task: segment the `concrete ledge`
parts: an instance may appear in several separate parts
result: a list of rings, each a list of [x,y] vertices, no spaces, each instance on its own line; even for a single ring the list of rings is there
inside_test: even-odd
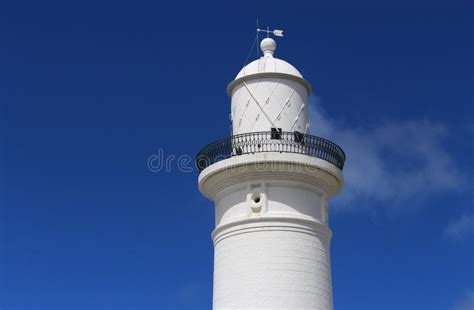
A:
[[[236,235],[261,231],[291,231],[313,235],[324,238],[326,242],[329,242],[332,236],[332,232],[326,225],[313,221],[295,218],[273,217],[261,217],[263,218],[248,219],[237,221],[216,227],[211,236],[214,242],[214,245],[223,239]]]
[[[330,163],[324,160],[306,155],[290,153],[266,152],[265,153],[247,154],[233,157],[214,163],[202,171],[199,176],[199,190],[206,197],[213,200],[219,192],[233,185],[245,182],[250,182],[262,180],[267,182],[273,180],[283,180],[300,182],[315,188],[315,191],[322,190],[328,198],[332,197],[342,190],[343,184],[343,176],[342,171]]]

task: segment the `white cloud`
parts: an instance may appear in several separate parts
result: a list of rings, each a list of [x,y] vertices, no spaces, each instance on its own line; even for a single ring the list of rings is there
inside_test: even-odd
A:
[[[474,309],[474,292],[469,292],[464,298],[463,300],[462,300],[453,307],[453,310],[470,310]]]
[[[376,207],[382,205],[393,207],[412,206],[434,194],[445,192],[454,192],[460,190],[465,184],[465,178],[459,167],[444,143],[449,133],[447,128],[443,125],[426,120],[412,121],[387,121],[379,123],[372,127],[361,127],[351,126],[331,119],[322,108],[319,99],[312,97],[311,125],[312,133],[332,140],[343,148],[347,157],[344,173],[345,177],[345,187],[343,193],[334,200],[334,207],[339,208],[347,208]]]
[[[465,238],[470,234],[474,233],[474,214],[462,214],[459,218],[450,220],[446,228],[443,233],[443,237],[446,239],[457,240],[461,240]],[[474,297],[474,292],[473,295]]]

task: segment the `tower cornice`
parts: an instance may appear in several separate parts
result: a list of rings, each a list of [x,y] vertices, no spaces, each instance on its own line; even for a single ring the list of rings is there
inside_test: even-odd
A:
[[[229,158],[218,162],[211,165],[202,171],[199,176],[199,188],[202,194],[213,201],[218,193],[234,185],[261,180],[277,180],[294,181],[309,187],[313,187],[315,191],[322,191],[327,197],[331,198],[341,191],[343,186],[343,176],[341,170],[324,160],[306,155],[289,153],[267,152],[269,153],[246,154]]]

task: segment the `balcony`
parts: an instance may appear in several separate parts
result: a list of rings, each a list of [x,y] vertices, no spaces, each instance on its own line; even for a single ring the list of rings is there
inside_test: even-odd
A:
[[[202,149],[196,157],[196,163],[200,172],[207,167],[219,161],[235,156],[267,152],[291,153],[302,154],[321,159],[330,163],[342,170],[345,162],[345,154],[339,146],[328,140],[315,136],[305,134],[298,132],[282,132],[273,129],[272,131],[262,132],[253,132],[236,135],[219,140],[209,144]]]

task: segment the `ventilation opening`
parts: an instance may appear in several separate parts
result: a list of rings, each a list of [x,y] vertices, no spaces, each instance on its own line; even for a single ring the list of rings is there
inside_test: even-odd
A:
[[[261,200],[260,194],[255,194],[253,196],[252,194],[251,200],[254,202],[252,203],[258,204],[262,201]]]

